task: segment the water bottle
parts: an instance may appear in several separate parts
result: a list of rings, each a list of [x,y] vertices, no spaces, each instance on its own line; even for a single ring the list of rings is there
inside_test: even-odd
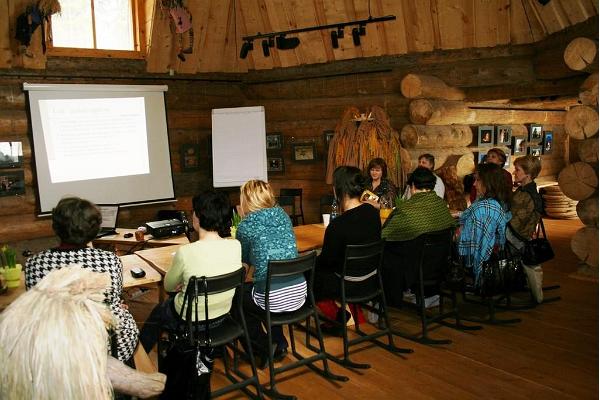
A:
[[[334,198],[331,206],[330,221],[337,217],[339,215],[338,212],[338,205],[336,199]]]

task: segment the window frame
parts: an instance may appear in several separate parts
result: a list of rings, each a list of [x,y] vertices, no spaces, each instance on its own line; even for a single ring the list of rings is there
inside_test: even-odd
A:
[[[46,32],[46,44],[48,56],[109,58],[140,59],[144,59],[146,55],[146,47],[145,30],[142,26],[144,19],[144,13],[143,0],[130,0],[132,9],[132,19],[134,50],[91,49],[87,48],[63,47],[53,47],[52,38],[51,18],[45,26]]]

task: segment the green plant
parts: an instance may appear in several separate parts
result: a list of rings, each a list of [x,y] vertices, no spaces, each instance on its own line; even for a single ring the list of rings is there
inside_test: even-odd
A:
[[[232,224],[232,227],[238,228],[237,227],[241,221],[241,216],[235,211],[233,211],[233,215],[231,220]]]
[[[8,268],[16,268],[16,251],[5,244],[0,250],[1,257],[0,261],[0,265],[4,265]]]

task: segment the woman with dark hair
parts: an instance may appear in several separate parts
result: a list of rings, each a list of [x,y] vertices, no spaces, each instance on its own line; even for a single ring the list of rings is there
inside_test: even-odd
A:
[[[379,197],[378,201],[365,200],[379,210],[382,204],[386,205],[391,209],[397,195],[397,188],[391,181],[387,179],[387,163],[381,158],[374,158],[369,163],[367,167],[368,176],[367,187],[365,187]]]
[[[539,158],[531,155],[527,155],[516,159],[514,163],[515,168],[514,173],[514,182],[519,185],[517,189],[513,194],[511,200],[511,207],[512,215],[507,232],[507,239],[511,245],[520,251],[524,246],[526,241],[530,240],[534,234],[543,213],[543,202],[541,197],[537,190],[535,179],[541,171],[541,162]],[[543,273],[541,265],[523,265],[527,278],[529,287],[536,301],[540,304],[543,300],[543,293],[542,289]]]
[[[480,164],[477,168],[477,173],[475,182],[478,198],[474,203],[461,214],[459,221],[461,226],[458,241],[458,253],[464,257],[467,268],[472,268],[475,279],[475,286],[478,287],[480,283],[480,273],[482,263],[490,258],[494,249],[505,244],[506,238],[505,233],[506,225],[512,216],[509,210],[510,203],[510,194],[500,165],[493,164]]]
[[[117,349],[117,358],[124,362],[130,360],[137,345],[138,337],[138,330],[135,322],[129,311],[122,307],[121,297],[122,291],[122,264],[120,260],[114,253],[86,246],[98,234],[102,220],[101,212],[92,202],[76,197],[62,198],[52,212],[52,228],[61,241],[58,247],[41,252],[29,258],[26,263],[25,272],[25,282],[27,290],[31,289],[50,272],[61,268],[65,265],[76,264],[84,268],[97,272],[108,273],[110,277],[110,289],[105,297],[118,323],[116,329]]]
[[[498,148],[491,148],[486,154],[484,163],[494,164],[500,166],[503,176],[505,180],[505,184],[509,192],[511,192],[513,187],[513,181],[511,173],[504,168],[505,164],[506,164],[507,156],[502,149]],[[470,199],[471,203],[474,202],[477,197],[477,191],[474,184],[472,185],[470,191]]]
[[[231,216],[229,198],[223,193],[210,190],[204,192],[193,198],[193,225],[199,236],[198,241],[180,247],[173,258],[172,264],[164,279],[164,287],[167,292],[178,292],[171,298],[156,306],[144,324],[140,334],[140,340],[145,350],[150,352],[157,340],[160,328],[176,329],[178,323],[183,319],[187,311],[182,309],[185,293],[188,281],[191,276],[217,276],[238,270],[241,266],[241,246],[237,240],[227,240],[222,237],[228,235],[231,224]],[[234,294],[233,290],[209,296],[208,302],[209,308],[208,316],[212,326],[218,326],[222,321],[222,317],[229,312]],[[205,319],[204,302],[199,302],[197,315],[200,320]],[[194,318],[197,313],[191,312]]]
[[[318,257],[315,272],[315,283],[314,290],[316,299],[332,299],[340,296],[339,289],[339,279],[337,275],[341,273],[344,261],[346,245],[366,244],[381,240],[381,222],[378,211],[371,204],[361,203],[360,196],[364,190],[366,184],[365,177],[358,168],[350,166],[340,166],[334,171],[333,178],[334,194],[341,207],[342,214],[330,222],[326,229],[321,253]],[[355,281],[369,278],[367,277],[355,277]]]

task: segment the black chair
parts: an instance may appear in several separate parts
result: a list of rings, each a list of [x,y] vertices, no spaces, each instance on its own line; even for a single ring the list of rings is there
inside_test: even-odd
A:
[[[213,277],[198,277],[193,276],[189,279],[185,295],[184,304],[187,304],[185,321],[181,321],[179,328],[175,331],[168,331],[171,343],[178,339],[185,338],[192,345],[207,348],[221,349],[224,366],[224,374],[233,383],[210,393],[211,397],[215,398],[236,390],[241,390],[250,397],[262,399],[262,388],[259,382],[251,345],[242,309],[242,302],[245,273],[245,269],[241,268],[237,271]],[[231,290],[241,291],[233,298],[232,309],[217,326],[213,326],[208,322],[208,299],[210,295],[226,292]],[[250,363],[252,373],[251,377],[240,370],[238,364],[238,356],[242,354],[242,350],[238,348],[237,343],[242,337],[249,352],[245,355]],[[198,302],[202,300],[205,307],[204,321],[199,321],[198,314]],[[235,306],[239,317],[239,322],[231,316],[231,312]],[[233,351],[233,365],[231,367],[227,347]],[[256,393],[252,393],[248,388],[249,384],[255,387]],[[161,360],[159,351],[159,371],[161,366]],[[195,319],[192,318],[192,312],[195,312]]]
[[[316,261],[316,252],[312,252],[294,259],[275,261],[269,261],[265,293],[265,312],[255,315],[263,321],[267,329],[268,343],[272,343],[272,326],[278,326],[287,325],[292,349],[292,354],[297,360],[276,368],[274,364],[273,353],[268,351],[269,378],[269,384],[265,391],[270,397],[294,399],[297,397],[279,393],[276,387],[276,375],[305,365],[326,378],[339,381],[347,381],[348,377],[333,374],[329,368],[322,335],[320,328],[320,323],[312,289],[314,278],[314,269]],[[308,273],[307,287],[307,300],[301,308],[292,312],[270,313],[270,289],[273,278],[290,276]],[[306,339],[308,347],[316,353],[307,358],[297,352],[294,331],[294,326],[306,331]],[[316,332],[310,332],[309,325],[310,318],[314,319],[316,326]],[[310,336],[315,336],[319,344],[318,348],[310,345]],[[320,360],[324,364],[322,369],[312,365]],[[306,327],[302,327],[300,323],[306,321]]]
[[[446,339],[433,339],[428,336],[429,325],[436,323],[461,330],[480,330],[482,326],[468,326],[461,323],[457,299],[457,291],[461,288],[456,286],[456,282],[447,282],[446,277],[452,258],[452,252],[454,228],[423,234],[412,240],[403,243],[411,254],[417,257],[407,257],[404,263],[398,264],[399,268],[416,271],[416,283],[415,287],[416,305],[421,321],[421,334],[417,336],[404,336],[407,338],[425,344],[449,344],[453,341]],[[428,289],[439,296],[439,312],[432,315],[427,311],[425,301]],[[451,302],[451,309],[445,312],[444,303],[444,298],[449,298]],[[447,323],[445,320],[452,317],[456,320],[454,324]]]
[[[282,196],[280,195],[277,200],[279,206],[284,209],[284,210],[289,216],[292,222],[293,226],[297,226],[297,220],[294,216],[296,213],[296,199],[292,196]]]
[[[395,346],[392,335],[401,336],[400,334],[392,330],[389,320],[381,273],[381,267],[384,242],[378,241],[373,243],[361,245],[346,245],[342,274],[338,276],[339,282],[341,309],[345,311],[348,303],[359,304],[364,308],[377,314],[379,319],[384,319],[384,326],[382,326],[373,333],[367,333],[361,330],[359,319],[355,317],[355,327],[354,331],[358,334],[357,338],[349,339],[346,312],[341,312],[342,320],[340,321],[324,318],[330,323],[342,328],[344,355],[343,359],[328,354],[329,358],[333,361],[347,367],[363,369],[370,368],[369,364],[356,363],[350,360],[349,347],[369,341],[393,353],[412,353],[413,349],[406,349]],[[388,345],[377,339],[383,336],[388,336]],[[379,303],[376,307],[371,304]]]
[[[302,220],[302,224],[305,224],[304,216],[303,211],[303,203],[302,188],[280,188],[280,197],[286,196],[290,196],[294,198],[294,205],[292,209],[293,211],[290,216],[292,220],[294,226],[298,226],[300,217]]]
[[[331,194],[327,194],[329,195],[323,195],[320,197],[319,204],[319,208],[322,219],[322,214],[327,214],[331,213],[331,207],[335,197]]]

